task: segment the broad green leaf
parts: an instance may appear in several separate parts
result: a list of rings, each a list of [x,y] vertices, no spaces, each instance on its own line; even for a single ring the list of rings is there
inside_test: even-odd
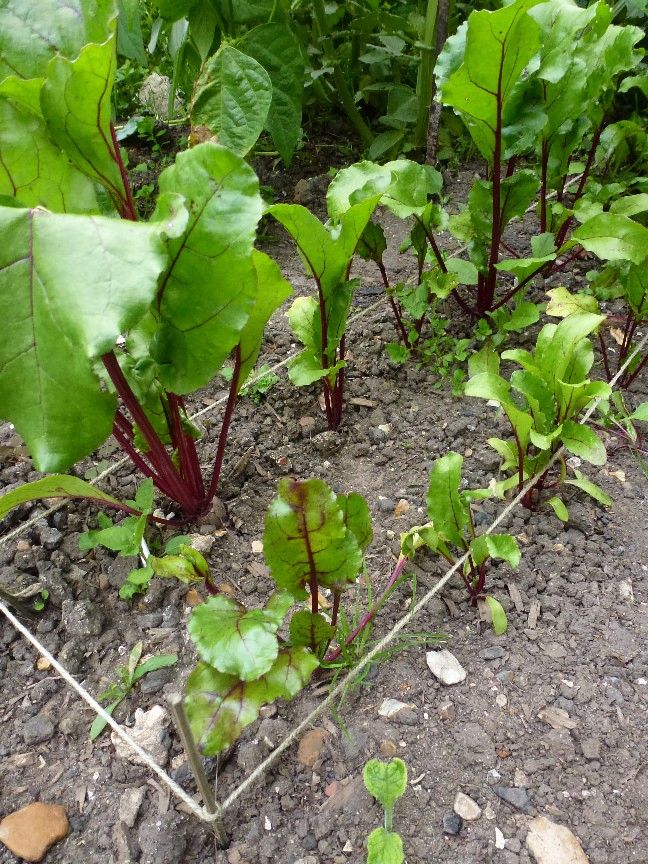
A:
[[[365,765],[363,771],[364,784],[371,795],[387,810],[391,810],[398,798],[405,794],[407,787],[407,766],[400,758],[394,758],[387,762],[376,759],[371,759]]]
[[[119,55],[135,61],[144,68],[147,64],[140,19],[140,7],[139,0],[117,0],[118,20],[118,37],[117,48]]]
[[[222,44],[218,51],[205,64],[196,83],[191,112],[193,125],[205,125],[217,136],[220,143],[243,157],[254,146],[266,123],[273,96],[272,83],[267,71],[252,57],[227,44]]]
[[[540,310],[538,305],[529,301],[523,300],[519,300],[511,311],[509,319],[503,323],[502,329],[507,332],[513,332],[522,331],[538,321],[540,316]]]
[[[464,530],[468,524],[468,508],[459,495],[463,458],[459,453],[451,452],[443,457],[436,459],[431,469],[427,497],[427,511],[430,519],[441,538],[459,548],[465,548]]]
[[[262,345],[265,328],[272,314],[290,295],[292,291],[291,285],[282,275],[279,267],[274,260],[264,253],[253,249],[253,261],[257,284],[256,298],[248,319],[240,335],[239,344],[241,355],[241,365],[239,377],[239,390],[245,382],[255,367]]]
[[[447,270],[455,274],[458,278],[459,284],[466,285],[476,285],[478,281],[478,272],[473,262],[453,257],[448,259],[446,263]]]
[[[249,610],[232,598],[220,593],[195,607],[188,624],[189,633],[201,658],[220,672],[235,676],[244,681],[256,680],[271,668],[278,656],[279,645],[276,633],[283,619],[275,610],[258,609]],[[284,616],[294,601],[289,595],[283,594],[281,606]]]
[[[648,193],[645,192],[623,197],[612,202],[610,206],[610,212],[616,214],[624,215],[630,217],[648,211]]]
[[[261,707],[277,698],[292,699],[308,682],[313,672],[319,664],[317,658],[305,648],[295,648],[282,651],[266,674],[256,680],[242,681],[235,676],[222,673],[205,663],[200,662],[187,681],[185,696],[185,706],[193,735],[206,756],[213,756],[225,749],[236,741],[244,729],[257,719]]]
[[[77,477],[58,474],[46,477],[39,480],[24,484],[0,497],[0,519],[4,518],[11,510],[23,503],[50,498],[77,498],[95,502],[99,504],[113,504],[122,505],[119,500]]]
[[[577,313],[562,319],[558,325],[548,324],[543,327],[537,339],[535,358],[547,381],[552,382],[559,380],[571,383],[575,381],[582,381],[584,376],[575,379],[568,373],[581,344],[591,352],[591,347],[587,338],[605,320],[605,316],[588,313]],[[585,371],[589,371],[591,364]]]
[[[297,386],[306,386],[320,380],[330,374],[336,372],[346,364],[342,363],[337,364],[333,367],[322,368],[320,359],[308,351],[301,353],[291,361],[288,367],[288,375],[291,383]]]
[[[561,439],[567,450],[576,455],[595,465],[603,465],[606,461],[606,451],[605,446],[593,430],[586,426],[566,419],[562,425]]]
[[[279,481],[277,493],[266,515],[264,538],[264,553],[272,577],[278,585],[298,599],[307,598],[306,585],[315,590],[322,587],[343,589],[355,581],[362,566],[362,551],[354,535],[344,524],[344,514],[334,494],[323,481],[315,478],[302,482],[286,478]]]
[[[419,526],[415,526],[407,532],[401,533],[401,555],[409,558],[413,558],[417,551],[424,546],[435,552],[439,550],[441,543],[438,534],[431,523]]]
[[[441,54],[437,71],[442,103],[453,107],[462,117],[480,152],[489,162],[493,160],[498,109],[505,110],[507,102],[520,82],[523,71],[538,49],[540,42],[538,24],[526,13],[538,0],[520,0],[494,12],[486,11],[472,12],[465,33],[465,47],[461,55],[461,37],[455,38]]]
[[[113,525],[110,519],[108,525],[99,529],[87,531],[79,537],[79,548],[83,551],[101,546],[124,556],[137,556],[141,551],[141,545],[147,521],[146,516],[137,517],[130,516]]]
[[[613,502],[611,498],[599,487],[591,481],[586,478],[580,471],[575,470],[575,478],[567,478],[564,482],[569,485],[577,487],[589,495],[604,506],[611,506]]]
[[[489,373],[498,377],[500,366],[500,357],[488,342],[478,351],[472,354],[468,359],[468,374],[472,378],[481,373]]]
[[[113,0],[11,0],[0,5],[0,80],[10,75],[26,78],[43,77],[48,63],[56,53],[71,58],[77,56],[84,45],[90,42],[104,42],[109,34],[115,13]]]
[[[291,204],[277,204],[269,207],[268,212],[278,220],[291,235],[296,243],[308,275],[312,276],[320,283],[327,277],[327,285],[335,286],[342,280],[347,263],[347,259],[342,249],[336,246],[335,242],[327,228],[311,212],[301,205]]]
[[[489,609],[491,617],[491,621],[495,635],[502,635],[507,631],[508,623],[506,613],[501,603],[495,598],[490,595],[486,595],[484,599]]]
[[[556,254],[555,253],[537,258],[524,258],[502,259],[496,266],[496,270],[512,273],[519,282],[541,271],[546,263],[555,260]]]
[[[631,88],[636,88],[640,89],[644,96],[648,99],[648,74],[645,73],[627,77],[619,84],[619,93],[628,92]]]
[[[158,276],[167,262],[157,227],[102,217],[53,214],[46,211],[0,208],[0,230],[5,241],[0,256],[0,315],[6,327],[6,337],[0,346],[0,404],[3,417],[13,422],[22,438],[26,441],[39,471],[62,471],[98,447],[110,435],[116,404],[115,395],[103,390],[92,366],[103,354],[112,350],[119,335],[138,323],[156,294]]]
[[[182,544],[176,554],[166,554],[160,558],[152,556],[148,559],[157,577],[175,579],[185,584],[191,584],[205,581],[209,576],[209,565],[201,553],[190,545]]]
[[[554,496],[546,502],[551,506],[556,516],[563,522],[567,522],[569,519],[569,515],[568,510],[561,498]]]
[[[345,495],[337,495],[337,503],[343,513],[344,522],[347,528],[354,536],[363,553],[372,541],[372,523],[370,511],[366,501],[362,496],[356,493],[350,493]]]
[[[158,10],[161,17],[171,22],[178,20],[187,16],[199,0],[153,0],[153,4]]]
[[[265,124],[285,164],[290,163],[301,134],[301,124],[304,71],[304,60],[300,46],[290,27],[285,24],[269,23],[254,28],[244,35],[237,43],[238,49],[258,61],[268,74],[272,84],[272,100]]]
[[[396,832],[388,831],[383,827],[375,828],[369,835],[367,842],[368,855],[367,864],[403,864],[405,858],[402,839]]]
[[[573,232],[573,237],[588,251],[592,252],[602,259],[614,261],[630,261],[635,264],[642,264],[648,257],[648,228],[626,216],[610,213],[602,213],[586,222]]]
[[[252,254],[256,228],[263,210],[256,175],[243,160],[222,146],[207,142],[177,155],[175,164],[165,170],[159,178],[160,195],[179,194],[185,197],[190,214],[189,222],[182,236],[166,239],[170,263],[159,285],[157,299],[160,327],[154,343],[154,355],[160,367],[160,380],[168,390],[182,395],[207,384],[220,368],[239,340],[252,312],[259,276]],[[264,271],[273,270],[264,265]],[[275,291],[277,284],[272,275]]]
[[[631,420],[635,420],[648,422],[648,402],[644,402],[639,405],[636,410],[629,414],[627,419]]]
[[[546,308],[546,314],[557,317],[564,318],[571,314],[587,312],[596,314],[601,310],[598,301],[593,296],[580,293],[576,294],[571,293],[566,287],[561,286],[554,289],[550,289],[545,293],[551,298]]]
[[[98,206],[93,182],[75,167],[53,142],[38,108],[34,111],[6,96],[0,95],[0,194],[15,196],[19,206],[27,207],[40,206],[59,212],[76,212],[97,213]],[[14,91],[27,88],[28,83],[14,78]]]
[[[501,203],[501,221],[503,226],[508,224],[513,219],[523,216],[534,199],[539,187],[538,177],[535,171],[525,169],[518,171],[513,175],[502,180],[500,189]]]
[[[286,314],[293,332],[302,343],[316,357],[321,356],[322,342],[320,308],[316,299],[310,295],[305,297],[299,297],[294,301]]]
[[[77,59],[71,60],[61,56],[53,57],[47,68],[47,75],[41,94],[42,111],[53,139],[65,152],[75,166],[105,188],[120,212],[128,206],[128,198],[116,156],[116,145],[113,141],[110,128],[111,118],[111,95],[116,66],[116,37],[114,32],[109,40],[100,44],[90,44],[83,48]]]
[[[518,567],[521,559],[521,555],[517,541],[510,534],[483,534],[471,540],[470,551],[474,562],[478,567],[489,558],[506,561],[514,570]]]
[[[331,624],[319,613],[314,615],[309,609],[302,609],[293,615],[290,622],[290,640],[293,647],[310,647],[316,650],[321,646],[325,645],[333,638],[335,631]]]

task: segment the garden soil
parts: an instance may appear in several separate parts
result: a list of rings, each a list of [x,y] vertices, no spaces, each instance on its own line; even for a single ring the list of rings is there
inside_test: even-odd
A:
[[[219,851],[208,828],[188,814],[148,770],[117,754],[107,731],[93,744],[88,733],[94,715],[0,615],[0,816],[38,800],[66,807],[71,833],[46,854],[47,864],[359,864],[366,860],[366,835],[382,821],[378,806],[363,789],[361,771],[368,758],[398,755],[407,762],[410,783],[394,814],[410,864],[530,864],[526,841],[530,820],[539,815],[572,829],[591,864],[648,864],[648,537],[645,529],[648,482],[637,459],[610,437],[608,465],[585,471],[615,499],[607,511],[578,494],[567,494],[571,520],[565,526],[545,507],[534,513],[517,507],[504,528],[517,537],[523,556],[517,572],[501,564],[490,568],[488,589],[508,611],[509,631],[496,638],[456,580],[426,606],[390,654],[381,658],[341,702],[317,721],[318,732],[292,748],[225,814],[230,847]],[[316,387],[294,390],[285,373],[258,406],[242,398],[236,413],[221,493],[227,514],[196,525],[218,584],[248,605],[259,605],[272,590],[260,549],[264,514],[281,476],[322,477],[338,492],[354,490],[366,496],[374,518],[374,539],[367,556],[367,579],[378,593],[396,562],[400,532],[424,521],[427,476],[434,459],[452,449],[462,453],[467,484],[484,486],[499,469],[487,438],[506,431],[495,409],[479,400],[456,398],[431,369],[390,363],[383,348],[396,334],[375,273],[363,266],[350,333],[345,421],[339,433],[327,433]],[[115,712],[119,722],[131,727],[137,710],[166,705],[166,694],[179,690],[196,657],[187,636],[187,587],[156,580],[148,594],[130,604],[118,600],[117,589],[134,562],[102,551],[80,553],[78,535],[97,520],[85,507],[69,506],[41,519],[0,549],[0,586],[12,591],[39,582],[49,591],[49,605],[29,626],[86,689],[96,696],[110,683],[134,644],[142,640],[145,654],[176,652],[178,666],[148,674]],[[212,780],[219,768],[218,797],[226,797],[324,697],[329,678],[318,676],[291,704],[277,703],[247,730],[224,762],[206,762]],[[436,559],[420,556],[380,614],[371,639],[383,635],[445,571]],[[15,432],[2,427],[2,487],[37,477]],[[311,289],[289,240],[269,225],[266,249],[278,259],[299,294]],[[427,668],[426,653],[442,639],[467,672],[464,682],[445,686]],[[176,732],[169,725],[161,741],[160,762],[192,795],[195,790]],[[270,325],[261,362],[273,365],[295,350],[282,311]],[[193,402],[213,452],[224,388],[216,386]],[[397,253],[403,226],[387,220],[393,281],[406,277],[409,265]],[[101,482],[106,490],[132,498],[138,477],[123,468]],[[466,793],[480,808],[478,819],[461,823],[452,816],[456,793]],[[296,195],[307,204],[321,203],[325,180],[303,182]],[[120,457],[109,443],[78,470],[81,475]],[[488,501],[475,510],[478,527],[488,526],[503,504]],[[4,522],[5,531],[46,510],[26,505]],[[386,698],[406,705],[389,720],[379,712]],[[582,281],[587,263],[563,279]],[[0,864],[17,860],[2,846]],[[646,381],[634,388],[645,399]],[[470,182],[464,173],[455,186]]]

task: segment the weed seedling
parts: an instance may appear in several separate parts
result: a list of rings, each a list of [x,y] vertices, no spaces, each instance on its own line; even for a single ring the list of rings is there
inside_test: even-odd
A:
[[[363,774],[364,783],[368,791],[384,807],[384,827],[375,828],[368,837],[368,851],[367,864],[402,864],[405,860],[402,840],[399,834],[393,831],[393,814],[395,802],[406,793],[407,785],[407,767],[404,761],[397,757],[386,763],[376,759],[369,760],[364,767]]]
[[[135,645],[131,651],[126,665],[117,668],[117,682],[111,683],[105,691],[98,695],[98,701],[108,702],[105,709],[107,713],[111,716],[120,703],[129,695],[138,681],[147,674],[162,668],[173,666],[177,661],[177,654],[164,654],[151,657],[140,663],[144,644],[140,641]],[[102,732],[108,723],[104,718],[97,715],[90,729],[90,739],[94,741]]]

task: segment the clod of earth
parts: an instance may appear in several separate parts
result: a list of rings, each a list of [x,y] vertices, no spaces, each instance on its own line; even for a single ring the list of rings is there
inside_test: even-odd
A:
[[[50,847],[68,835],[69,824],[65,808],[60,805],[51,805],[40,802],[35,802],[6,816],[0,823],[0,840],[15,856],[29,862],[38,862],[42,860]]]

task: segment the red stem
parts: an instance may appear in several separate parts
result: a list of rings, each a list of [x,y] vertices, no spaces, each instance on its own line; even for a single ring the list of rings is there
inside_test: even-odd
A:
[[[344,645],[347,648],[355,639],[368,625],[373,619],[379,610],[401,576],[409,560],[406,556],[402,556],[398,561],[396,566],[391,574],[386,587],[380,597],[368,612],[363,615],[357,625],[351,632],[345,640]],[[338,646],[326,655],[325,662],[333,662],[338,659],[342,652],[343,646]]]
[[[182,423],[181,411],[182,405],[181,398],[172,393],[167,393],[168,404],[170,408],[172,421],[170,426],[179,457],[181,472],[184,480],[190,484],[193,493],[197,498],[204,499],[204,487],[196,450],[194,440],[183,428]]]
[[[126,197],[125,202],[121,196],[122,203],[120,208],[120,216],[125,219],[133,221],[137,221],[137,214],[127,173],[121,157],[120,147],[116,135],[114,125],[111,123],[110,127],[115,159],[119,169]]]
[[[600,328],[598,332],[598,337],[603,361],[607,379],[608,383],[612,378],[611,371],[609,365],[607,348]]]
[[[545,233],[547,229],[547,176],[549,151],[547,139],[543,136],[542,141],[541,168],[540,210],[540,229],[541,233]],[[543,86],[546,91],[546,85]]]
[[[206,506],[210,504],[215,496],[220,478],[228,434],[237,398],[242,363],[240,345],[237,345],[234,351],[234,367],[230,384],[228,398],[223,416],[218,442],[216,455],[210,484],[205,502]]]

